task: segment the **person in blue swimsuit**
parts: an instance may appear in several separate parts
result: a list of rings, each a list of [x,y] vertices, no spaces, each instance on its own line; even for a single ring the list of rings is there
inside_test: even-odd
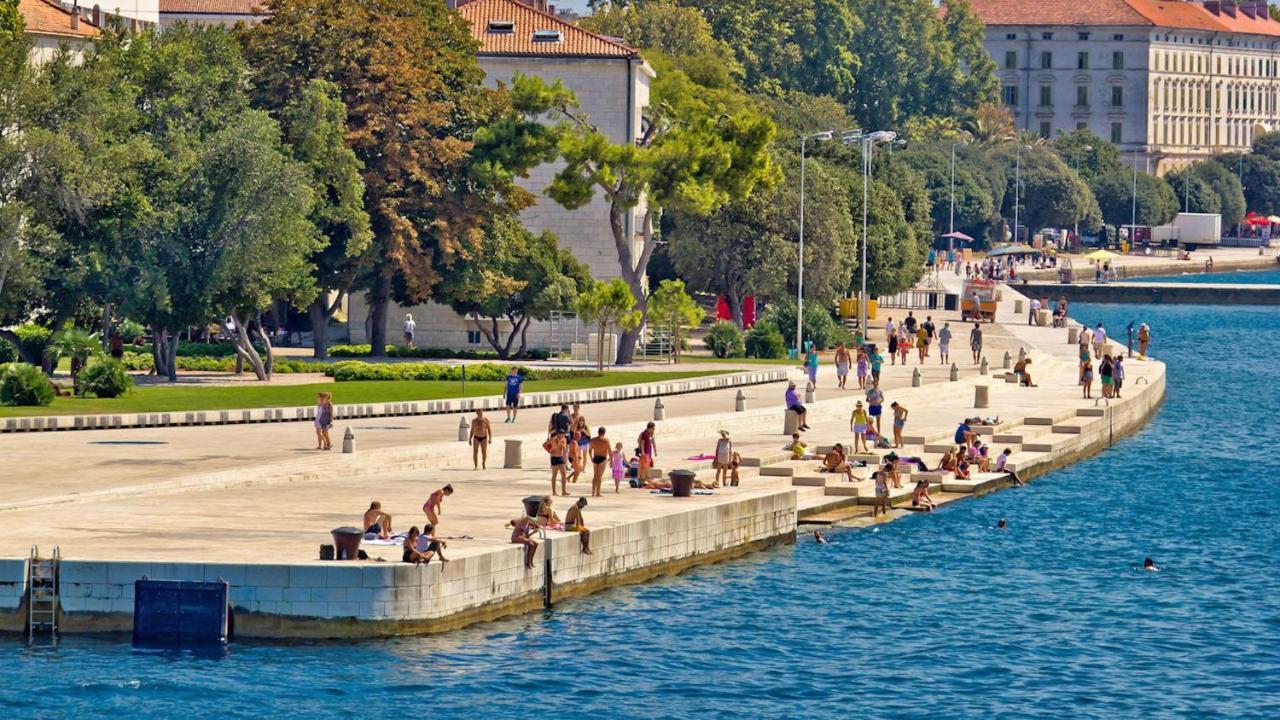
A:
[[[505,405],[507,417],[504,423],[515,423],[518,410],[518,406],[524,380],[516,368],[513,367],[506,379],[505,400]]]

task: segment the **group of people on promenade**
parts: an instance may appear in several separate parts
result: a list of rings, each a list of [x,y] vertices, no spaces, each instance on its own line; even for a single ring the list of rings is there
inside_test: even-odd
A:
[[[631,465],[626,459],[621,442],[613,443],[608,439],[606,427],[599,427],[593,436],[579,403],[572,403],[572,410],[568,404],[562,404],[549,420],[543,449],[549,454],[551,494],[568,496],[568,483],[577,481],[584,471],[589,460],[592,468],[591,497],[602,497],[602,484],[606,470],[610,471],[617,494]],[[645,476],[656,455],[656,425],[651,421],[639,436],[635,462],[637,474]],[[558,494],[556,485],[557,477],[560,482]]]
[[[362,524],[365,538],[383,541],[397,539],[401,542],[403,563],[424,564],[437,557],[442,562],[449,562],[442,552],[448,543],[437,535],[443,503],[446,497],[453,495],[454,489],[451,484],[447,484],[430,493],[422,508],[426,520],[421,530],[415,524],[405,533],[397,535],[393,528],[393,516],[384,510],[380,501],[373,501],[363,515]]]
[[[1093,399],[1092,391],[1095,374],[1094,361],[1098,361],[1097,374],[1101,384],[1101,398],[1120,398],[1125,378],[1124,356],[1123,352],[1111,353],[1106,345],[1107,335],[1104,325],[1100,322],[1093,328],[1086,326],[1081,330],[1078,337],[1079,349],[1079,383],[1082,389],[1082,398]],[[1143,323],[1143,333],[1149,343],[1150,335],[1149,328]],[[1145,354],[1146,342],[1141,346]]]

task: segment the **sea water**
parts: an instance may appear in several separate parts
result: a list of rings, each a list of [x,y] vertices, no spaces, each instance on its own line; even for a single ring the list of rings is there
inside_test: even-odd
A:
[[[1133,320],[1153,326],[1152,353],[1169,364],[1167,402],[1146,428],[1094,457],[1016,488],[869,529],[832,532],[832,545],[819,546],[803,536],[795,546],[558,604],[555,610],[477,626],[440,636],[343,643],[234,643],[223,653],[135,651],[122,639],[65,638],[57,647],[25,648],[17,638],[0,638],[0,704],[10,717],[153,717],[558,718],[1280,718],[1280,514],[1275,507],[1280,466],[1274,441],[1280,403],[1280,314],[1273,308],[1074,304],[1073,315],[1084,323],[1104,322],[1115,334]],[[1160,564],[1158,574],[1139,569],[1145,556]],[[1129,371],[1130,392],[1141,382],[1136,364]]]

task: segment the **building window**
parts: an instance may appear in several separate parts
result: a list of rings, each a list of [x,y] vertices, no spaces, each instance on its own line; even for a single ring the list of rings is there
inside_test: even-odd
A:
[[[1011,85],[1007,85],[1003,87],[1003,96],[1004,102],[1007,106],[1014,107],[1018,106],[1018,90],[1017,86]]]
[[[1041,121],[1039,124],[1039,134],[1041,138],[1049,138],[1051,134],[1051,123],[1048,121]]]
[[[1017,37],[1016,33],[1008,33],[1004,36],[1006,40],[1015,40],[1018,38]]]
[[[1120,51],[1113,51],[1112,62],[1113,69],[1119,70],[1124,68],[1124,53]]]
[[[1122,123],[1118,122],[1112,122],[1110,129],[1110,141],[1114,144],[1120,144],[1122,136]]]
[[[1040,65],[1041,69],[1052,69],[1052,53],[1044,50],[1040,55]]]
[[[1017,55],[1016,51],[1006,51],[1005,54],[1004,65],[1005,69],[1016,69],[1017,65]]]
[[[1052,86],[1048,85],[1041,85],[1039,88],[1039,104],[1042,106],[1047,106],[1052,105]]]
[[[1080,107],[1088,107],[1088,86],[1077,86],[1076,91],[1076,105]]]
[[[1090,37],[1090,32],[1078,32],[1078,39],[1082,41],[1088,41]]]
[[[482,341],[480,331],[476,330],[467,330],[467,342],[471,345],[479,345]]]
[[[1089,65],[1088,60],[1088,52],[1077,52],[1077,69],[1083,70],[1088,69]]]
[[[1087,129],[1087,123],[1083,121],[1077,121],[1075,127],[1078,131]]]
[[[1111,103],[1112,107],[1123,107],[1123,87],[1111,87]]]
[[[1053,32],[1043,32],[1041,36],[1042,40],[1053,40]]]
[[[1113,36],[1113,40],[1116,41],[1123,41],[1124,39],[1124,35],[1122,34],[1114,34]],[[1166,35],[1166,40],[1168,39]]]

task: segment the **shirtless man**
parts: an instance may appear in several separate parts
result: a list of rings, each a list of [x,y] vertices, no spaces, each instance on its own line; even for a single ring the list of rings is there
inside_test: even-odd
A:
[[[442,510],[442,504],[444,497],[448,496],[453,494],[452,484],[448,484],[443,487],[433,492],[423,506],[423,510],[427,517],[430,524],[433,528],[438,528],[439,522],[438,517]]]
[[[823,460],[823,471],[830,473],[841,473],[845,475],[847,481],[853,482],[852,471],[852,466],[847,461],[842,444],[837,443],[829,453],[827,453]]]
[[[482,409],[477,409],[470,426],[469,439],[473,452],[473,465],[476,470],[487,467],[487,450],[492,434],[489,418],[485,417]]]
[[[591,461],[593,466],[592,487],[591,496],[596,497],[602,496],[601,486],[604,473],[609,464],[612,446],[606,435],[605,427],[599,427],[597,436],[591,439],[588,446]]]
[[[551,475],[550,479],[553,496],[557,495],[556,488],[556,479],[558,474],[560,480],[562,493],[567,496],[567,483],[566,460],[567,441],[564,434],[556,429],[544,446],[549,454],[550,458]]]
[[[390,537],[392,530],[392,516],[382,511],[380,502],[373,501],[363,517],[363,526],[365,534],[374,534],[384,540]]]
[[[1027,357],[1020,360],[1015,364],[1013,372],[1019,379],[1019,384],[1026,387],[1037,387],[1032,380],[1028,367],[1032,362],[1031,358]]]
[[[838,382],[838,387],[844,389],[846,385],[848,375],[852,360],[849,350],[845,347],[844,343],[839,343],[835,351],[834,360],[836,366]]]
[[[593,554],[589,547],[590,532],[587,528],[581,511],[588,505],[586,498],[580,498],[567,512],[564,521],[564,531],[579,533],[582,553],[589,555]]]

